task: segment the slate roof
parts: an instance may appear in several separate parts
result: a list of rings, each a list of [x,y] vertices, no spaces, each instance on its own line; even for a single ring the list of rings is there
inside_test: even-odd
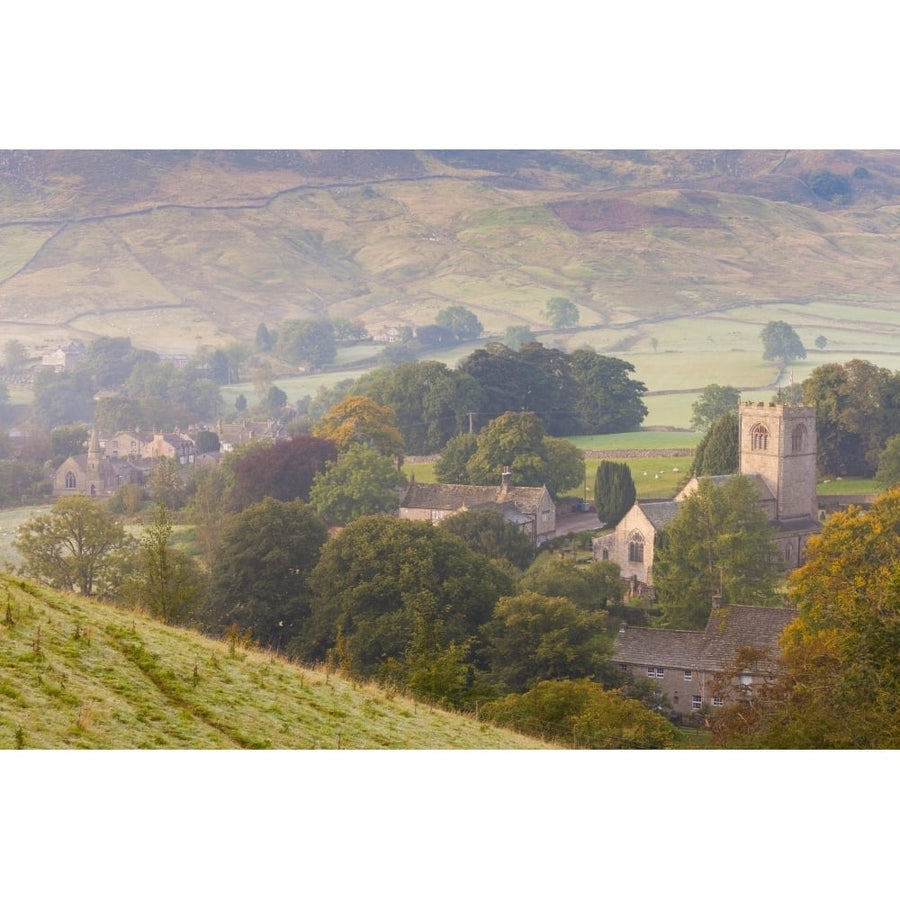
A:
[[[712,482],[715,486],[720,486],[737,476],[734,474],[722,475],[693,477],[677,495],[676,500],[682,500],[698,489],[699,480]],[[776,500],[776,498],[762,477],[755,473],[748,473],[743,476],[747,478],[755,485],[760,502]]]
[[[628,628],[616,635],[611,659],[615,662],[689,669],[701,671],[721,671],[731,664],[738,650],[745,647],[777,651],[779,637],[782,631],[797,615],[796,610],[780,607],[756,607],[735,605],[713,610],[704,631],[675,631],[662,629]]]
[[[677,515],[680,508],[680,504],[673,500],[668,500],[664,501],[638,501],[638,506],[656,530],[660,530],[670,523]]]
[[[537,514],[546,488],[526,487],[510,487],[505,491],[499,486],[463,485],[413,482],[408,488],[400,503],[401,508],[453,510],[470,509],[483,506],[500,506],[512,503],[522,513]]]

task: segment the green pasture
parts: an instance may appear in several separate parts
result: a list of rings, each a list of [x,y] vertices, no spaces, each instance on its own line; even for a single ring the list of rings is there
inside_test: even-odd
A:
[[[21,564],[21,558],[12,545],[19,527],[33,516],[47,510],[49,506],[32,506],[28,507],[0,508],[0,572],[11,571]]]
[[[699,432],[689,431],[640,431],[614,434],[594,435],[580,435],[567,438],[581,450],[664,450],[696,447],[703,435]]]

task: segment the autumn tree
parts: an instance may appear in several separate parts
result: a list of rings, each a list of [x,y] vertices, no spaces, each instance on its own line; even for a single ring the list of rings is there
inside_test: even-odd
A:
[[[308,580],[327,538],[326,526],[311,506],[298,499],[287,502],[268,497],[230,517],[224,525],[210,575],[210,594],[202,612],[203,625],[221,634],[234,623],[242,630],[250,629],[255,639],[265,646],[282,649],[296,636],[309,613],[310,593]]]
[[[740,393],[738,389],[731,386],[721,386],[717,384],[709,384],[703,390],[698,398],[692,405],[691,427],[698,431],[704,431],[726,414],[734,413],[740,401]]]
[[[49,512],[36,515],[20,526],[13,544],[22,557],[24,572],[53,587],[90,595],[103,585],[112,570],[115,554],[125,552],[131,542],[123,527],[90,498],[76,495],[60,498]]]
[[[708,478],[700,478],[697,490],[684,499],[675,518],[666,526],[658,539],[653,570],[653,582],[663,614],[664,622],[668,627],[688,629],[704,627],[708,619],[714,596],[720,596],[722,604],[768,605],[775,601],[773,591],[775,575],[771,561],[775,556],[774,532],[759,502],[759,497],[754,481],[744,476],[736,475],[719,484]]]
[[[334,441],[308,435],[298,435],[288,440],[255,447],[235,460],[233,464],[233,486],[230,492],[230,505],[233,510],[238,511],[267,497],[287,502],[298,498],[307,501],[314,477],[319,472],[324,470],[326,462],[337,459],[338,451]]]
[[[602,459],[596,471],[594,487],[594,496],[595,506],[599,520],[609,527],[615,527],[636,501],[636,489],[630,467],[627,463]]]
[[[359,444],[351,444],[333,461],[326,462],[324,471],[315,474],[310,491],[310,503],[328,524],[341,525],[365,515],[386,514],[396,511],[399,503],[398,488],[404,480],[403,475],[389,459],[370,447]]]
[[[391,457],[401,457],[404,451],[403,439],[396,425],[396,415],[391,408],[384,406],[365,396],[353,395],[345,398],[330,408],[313,427],[313,434],[318,437],[333,442],[339,450],[344,450],[354,443],[370,447],[383,455]]]
[[[900,616],[900,576],[895,562],[900,556],[900,490],[894,489],[877,500],[868,511],[855,506],[829,517],[820,535],[809,540],[805,565],[791,574],[788,587],[789,601],[798,607],[798,618],[784,630],[780,673],[774,683],[754,697],[753,720],[730,724],[722,736],[726,746],[850,749],[900,749]]]

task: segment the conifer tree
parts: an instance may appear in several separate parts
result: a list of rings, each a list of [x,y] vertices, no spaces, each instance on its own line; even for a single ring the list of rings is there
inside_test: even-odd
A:
[[[599,519],[608,526],[615,526],[634,504],[636,497],[636,489],[630,468],[627,463],[602,460],[597,470],[594,490],[595,506]]]

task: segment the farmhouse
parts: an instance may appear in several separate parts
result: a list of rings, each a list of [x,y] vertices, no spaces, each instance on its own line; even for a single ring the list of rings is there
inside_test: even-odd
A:
[[[816,492],[816,436],[815,407],[752,403],[745,403],[740,406],[740,473],[750,478],[756,485],[760,504],[774,528],[779,558],[785,569],[791,570],[802,564],[804,550],[809,537],[820,530]],[[637,501],[612,532],[594,540],[595,559],[607,559],[619,564],[623,577],[630,580],[635,588],[652,586],[652,571],[656,536],[677,515],[680,503],[698,488],[699,482],[697,478],[691,480],[673,501]],[[715,476],[713,480],[723,481],[734,476]]]
[[[546,487],[518,487],[510,485],[510,473],[508,469],[502,473],[500,486],[420,483],[413,481],[400,497],[399,514],[400,519],[426,520],[436,523],[443,518],[468,510],[479,508],[494,508],[526,534],[537,546],[554,536],[556,528],[556,505]]]
[[[682,631],[629,627],[623,623],[615,639],[611,659],[623,671],[635,677],[651,680],[660,696],[667,698],[676,714],[688,716],[701,714],[708,709],[723,706],[727,702],[724,687],[750,695],[754,687],[773,676],[778,653],[778,640],[783,630],[797,615],[796,610],[777,607],[757,607],[733,605],[713,609],[704,631]],[[744,648],[756,651],[754,665],[739,672],[730,686],[722,685],[722,673],[734,669],[738,652]]]

